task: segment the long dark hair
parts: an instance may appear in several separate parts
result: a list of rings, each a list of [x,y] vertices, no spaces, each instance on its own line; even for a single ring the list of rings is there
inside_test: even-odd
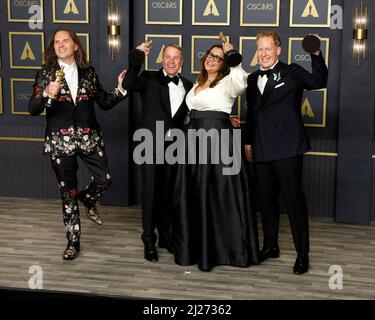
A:
[[[57,56],[55,52],[54,45],[54,40],[55,36],[58,32],[63,31],[68,32],[73,41],[78,47],[78,48],[75,52],[74,58],[76,63],[79,68],[84,69],[89,68],[90,64],[87,59],[87,55],[84,48],[79,39],[78,35],[73,30],[66,28],[60,28],[55,30],[49,41],[47,48],[43,55],[44,61],[44,66],[49,67],[57,64]]]
[[[223,50],[221,44],[214,44],[208,49],[203,57],[202,56],[201,63],[201,71],[197,79],[197,84],[201,84],[206,82],[208,78],[208,74],[205,68],[205,62],[207,58],[209,52],[214,48],[219,48]],[[221,67],[218,72],[218,74],[214,81],[211,82],[209,86],[211,88],[215,87],[218,82],[230,73],[230,69],[229,67],[224,60]]]

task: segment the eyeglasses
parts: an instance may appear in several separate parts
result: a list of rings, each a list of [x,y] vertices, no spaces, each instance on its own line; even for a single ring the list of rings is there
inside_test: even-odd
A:
[[[224,59],[219,56],[214,54],[211,52],[206,52],[207,57],[208,57],[215,61],[216,62],[224,61]]]

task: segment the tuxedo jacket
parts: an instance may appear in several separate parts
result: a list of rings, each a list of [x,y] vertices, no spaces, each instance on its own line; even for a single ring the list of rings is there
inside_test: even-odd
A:
[[[117,88],[108,93],[102,88],[97,75],[93,67],[89,67],[85,69],[78,68],[78,86],[76,100],[75,104],[67,83],[64,78],[63,87],[52,104],[52,108],[45,108],[44,103],[49,99],[43,96],[43,92],[51,80],[55,80],[55,76],[56,70],[61,69],[57,63],[50,67],[45,67],[36,75],[33,94],[28,103],[29,113],[34,116],[39,115],[46,109],[46,120],[47,122],[45,134],[45,152],[56,156],[67,155],[71,155],[78,151],[86,154],[103,151],[104,145],[99,125],[96,118],[94,105],[95,101],[103,110],[109,110],[116,104],[125,98]]]
[[[327,83],[328,71],[321,53],[318,56],[311,54],[312,64],[312,73],[307,71],[299,65],[295,64],[288,65],[279,61],[272,71],[274,73],[269,77],[262,96],[257,84],[259,75],[259,70],[249,75],[247,82],[248,86],[246,90],[247,106],[247,122],[244,136],[245,144],[252,144],[254,160],[260,162],[270,161],[288,158],[306,153],[310,148],[310,143],[304,125],[301,112],[301,104],[304,90],[320,89],[326,87]]]
[[[156,71],[142,71],[140,75],[139,73],[145,57],[144,52],[136,49],[129,53],[129,67],[123,82],[122,87],[129,91],[139,92],[140,94],[142,106],[140,127],[149,129],[151,132],[155,132],[155,125],[156,121],[164,121],[164,127],[165,131],[171,128],[182,128],[184,120],[188,110],[187,106],[184,99],[178,110],[176,112],[172,118],[168,83],[165,79],[163,69]],[[186,92],[185,96],[189,92],[193,85],[191,81],[179,75]]]

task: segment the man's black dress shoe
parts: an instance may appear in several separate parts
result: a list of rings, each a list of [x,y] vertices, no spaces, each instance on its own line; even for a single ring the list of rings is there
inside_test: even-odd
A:
[[[277,247],[272,247],[270,248],[264,248],[260,251],[259,256],[259,261],[262,262],[266,260],[266,259],[273,258],[278,258],[280,254],[279,248]]]
[[[157,250],[156,250],[155,246],[145,246],[144,251],[144,258],[149,261],[153,262],[157,262],[158,260]]]
[[[300,254],[302,255],[298,255],[294,266],[294,273],[299,275],[303,274],[307,272],[309,267],[309,259],[308,254]]]
[[[66,260],[72,260],[76,258],[77,257],[80,250],[80,243],[78,242],[74,243],[72,242],[68,242],[68,244],[63,254],[63,259]]]
[[[174,248],[171,241],[169,240],[159,240],[158,244],[159,248],[163,248],[167,249],[168,252],[172,254],[174,253]]]
[[[78,199],[84,206],[86,213],[87,217],[93,222],[96,224],[101,225],[103,224],[103,220],[99,214],[99,212],[96,206],[91,207],[88,203],[86,197],[86,193],[83,191],[82,191],[78,193]]]
[[[93,222],[96,224],[101,225],[103,224],[103,220],[99,214],[97,207],[90,208],[86,207],[85,208],[87,217]]]

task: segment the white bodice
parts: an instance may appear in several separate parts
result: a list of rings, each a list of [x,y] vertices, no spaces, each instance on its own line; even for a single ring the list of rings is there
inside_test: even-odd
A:
[[[195,94],[195,90],[198,85],[196,82],[193,87],[186,96],[186,104],[191,111],[193,109],[201,111],[221,111],[230,114],[232,110],[232,107],[237,96],[241,95],[245,91],[247,84],[247,80],[248,74],[239,66],[230,68],[230,74],[226,76],[220,81],[217,84],[214,88],[207,88],[202,90]]]

